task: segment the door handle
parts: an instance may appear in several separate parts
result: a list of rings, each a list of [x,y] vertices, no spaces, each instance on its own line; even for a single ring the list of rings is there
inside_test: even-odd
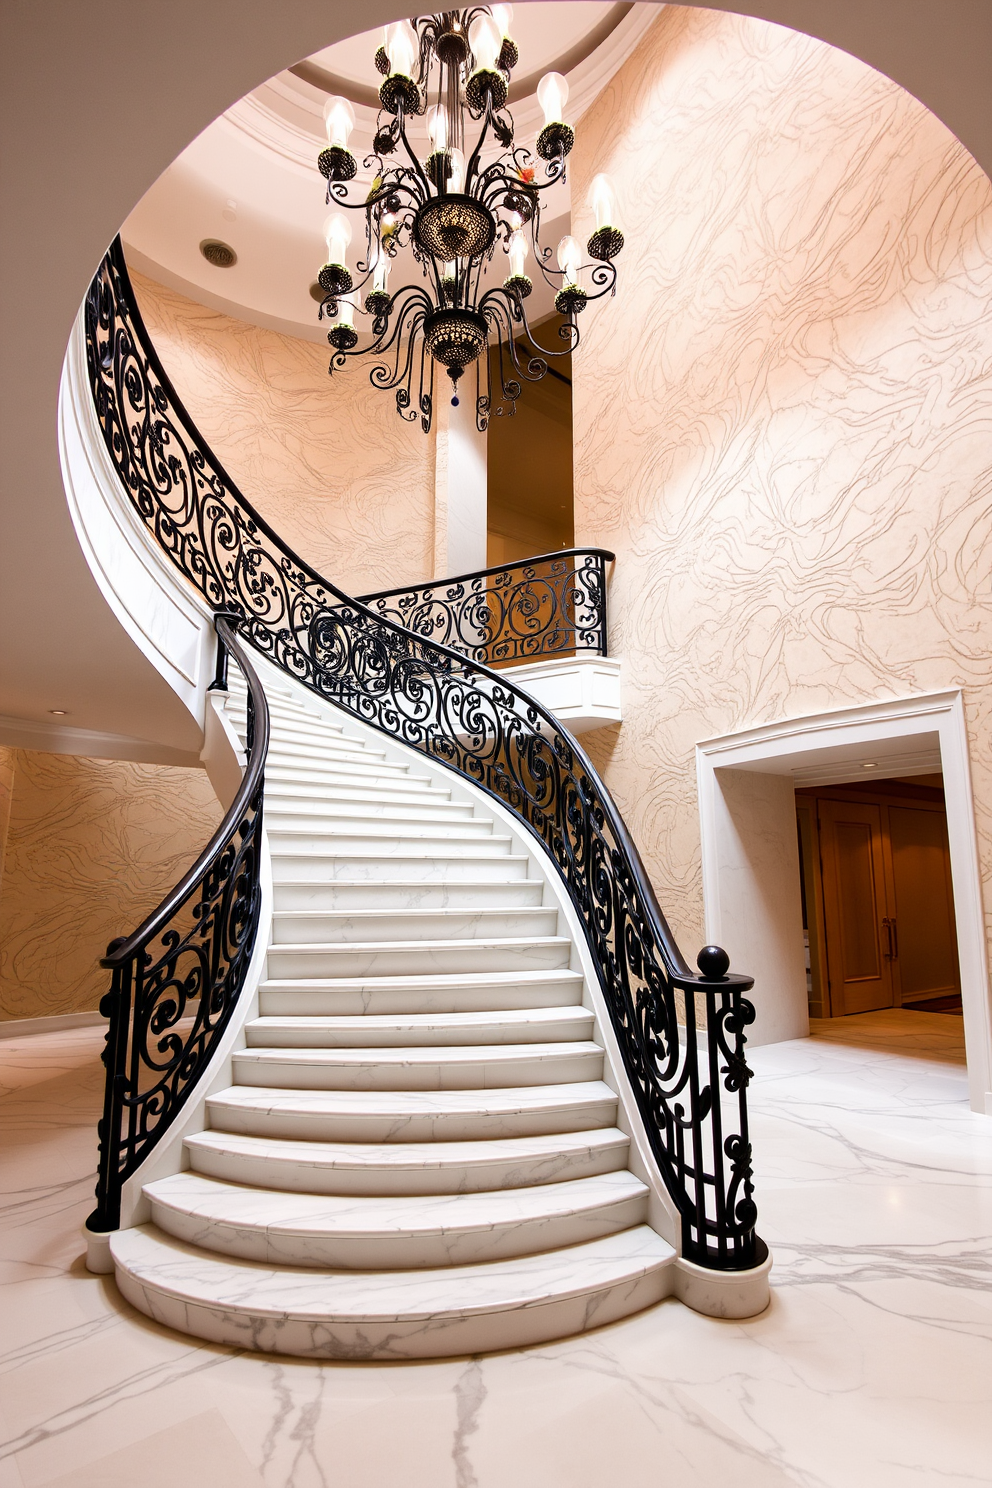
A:
[[[895,958],[894,924],[891,918],[885,917],[881,922],[886,936],[887,948],[885,952],[885,958],[891,960]]]

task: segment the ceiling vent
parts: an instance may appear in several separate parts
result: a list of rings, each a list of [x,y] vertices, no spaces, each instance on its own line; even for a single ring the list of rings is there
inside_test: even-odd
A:
[[[207,239],[201,242],[199,246],[201,254],[212,266],[225,269],[233,267],[237,262],[237,254],[231,246],[219,240]]]

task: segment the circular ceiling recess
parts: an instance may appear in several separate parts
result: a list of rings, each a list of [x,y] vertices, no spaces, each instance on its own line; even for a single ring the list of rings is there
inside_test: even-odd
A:
[[[205,239],[199,243],[200,251],[204,258],[214,267],[224,269],[233,267],[237,262],[237,254],[231,246],[217,239]]]

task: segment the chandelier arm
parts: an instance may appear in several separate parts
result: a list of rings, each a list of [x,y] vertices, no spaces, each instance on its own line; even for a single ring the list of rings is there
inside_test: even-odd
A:
[[[433,304],[424,288],[416,285],[407,285],[400,288],[392,297],[386,315],[392,319],[393,311],[398,306],[398,314],[370,347],[356,348],[349,355],[380,355],[388,351],[401,336],[404,323],[417,301],[421,301],[421,313],[425,316],[433,310]]]
[[[402,99],[398,99],[397,116],[400,138],[412,163],[415,176],[423,190],[422,201],[430,199],[430,185],[420,161],[410,145],[406,131],[406,111]]]
[[[483,146],[492,123],[493,107],[492,93],[487,89],[486,102],[480,135],[467,165],[465,175],[465,185],[466,193],[475,196],[478,200],[478,192],[473,192],[472,187],[474,179],[478,173],[477,168]]]
[[[411,309],[408,303],[403,309],[397,328],[403,323],[407,323],[408,335],[405,345],[402,337],[395,333],[383,347],[375,349],[375,355],[382,355],[396,343],[392,371],[387,364],[379,363],[370,370],[370,381],[375,388],[388,390],[401,384],[409,382],[417,339],[425,314],[419,307]]]

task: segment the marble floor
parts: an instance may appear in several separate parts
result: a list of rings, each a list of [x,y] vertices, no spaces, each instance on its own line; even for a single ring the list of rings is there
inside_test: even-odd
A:
[[[967,1110],[960,1018],[899,1011],[818,1024],[811,1039],[754,1050],[753,1120],[762,1232],[775,1250],[772,1305],[760,1318],[737,1324],[699,1317],[674,1300],[582,1338],[495,1356],[410,1365],[301,1364],[207,1346],[156,1326],[121,1302],[111,1281],[85,1272],[78,1226],[91,1206],[101,1033],[95,1028],[0,1041],[0,1110],[3,1119],[2,1314],[0,1318],[0,1485],[4,1488],[414,1488],[904,1488],[992,1483],[992,1122]]]

